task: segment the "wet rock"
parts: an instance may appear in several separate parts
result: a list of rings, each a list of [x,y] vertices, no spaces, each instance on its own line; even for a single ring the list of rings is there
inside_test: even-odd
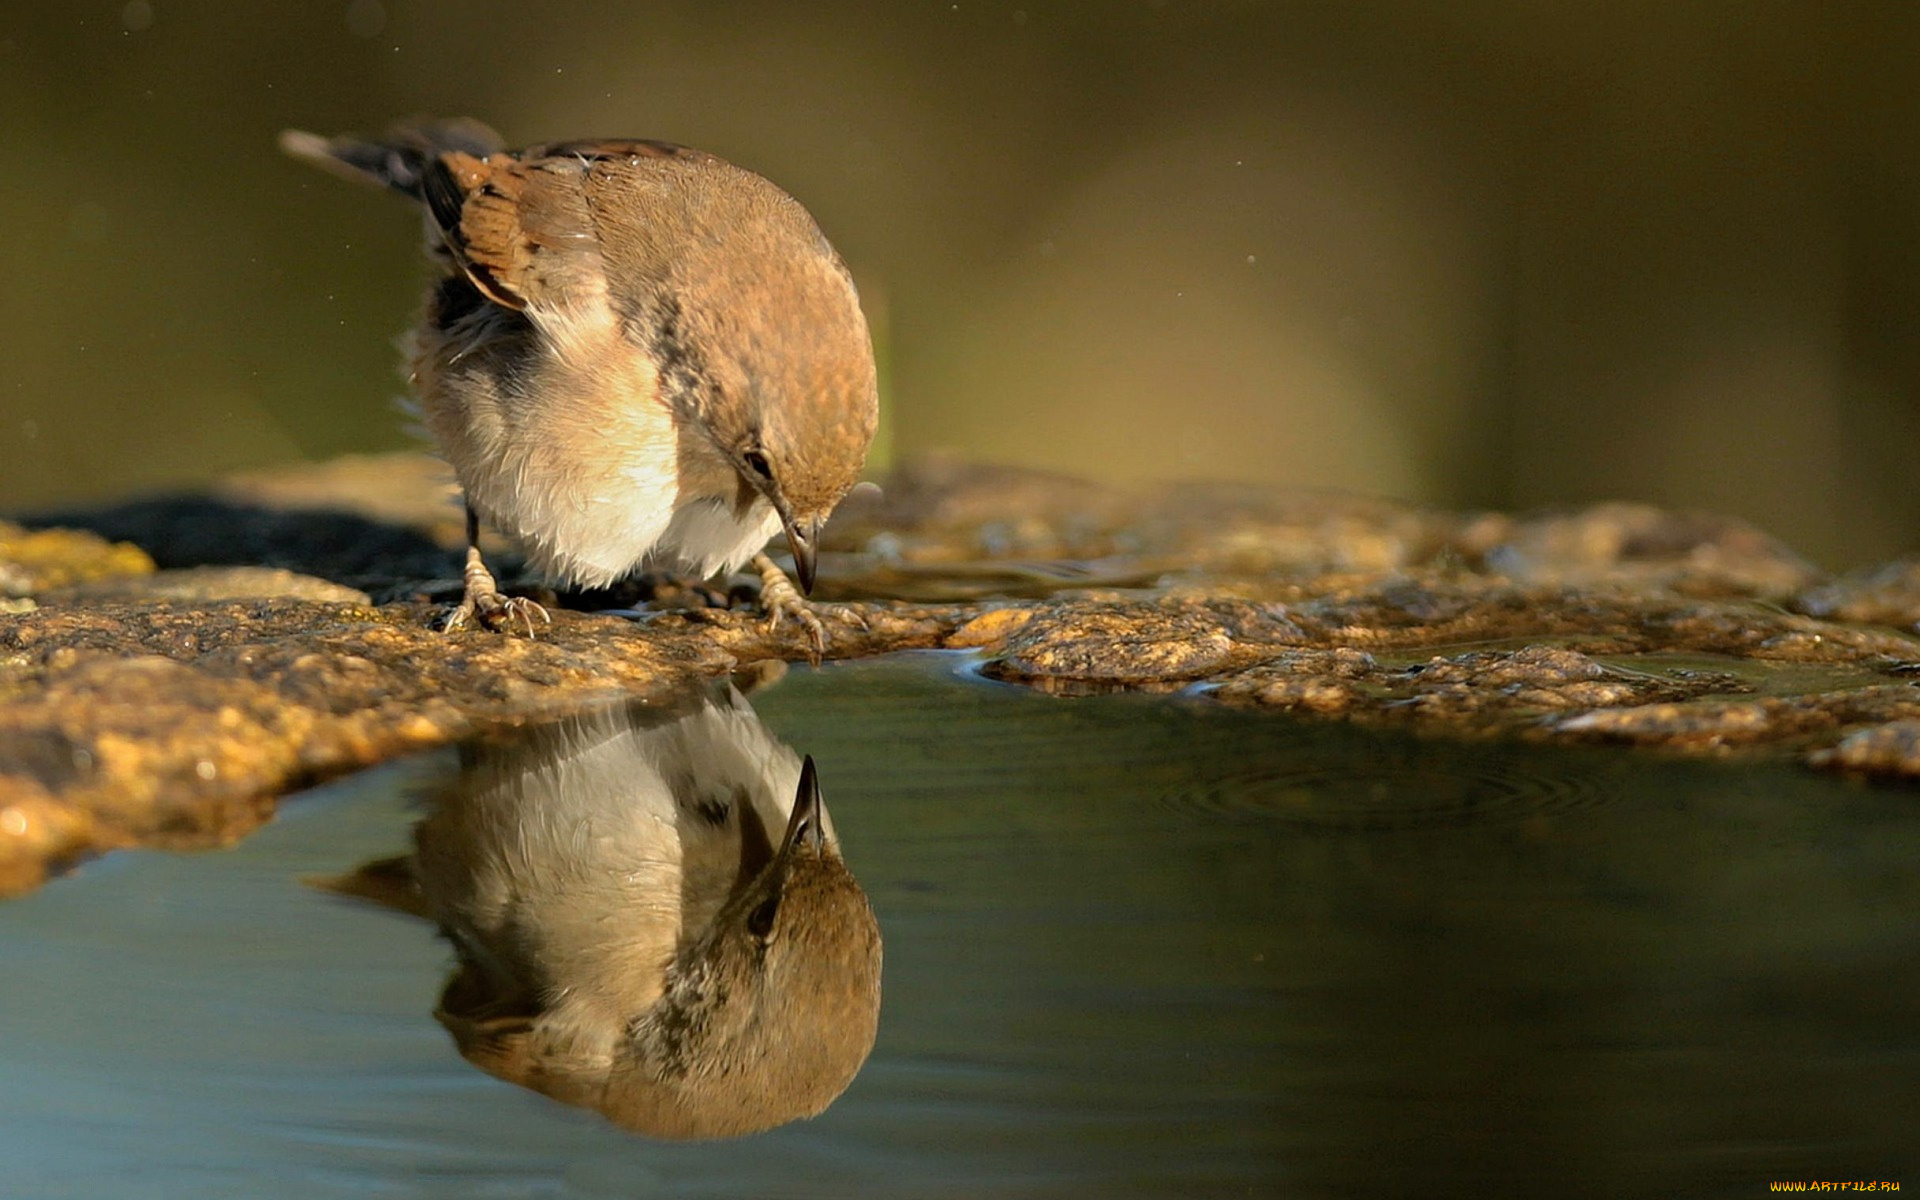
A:
[[[1920,717],[1920,690],[1908,685],[1881,685],[1820,694],[1684,704],[1667,703],[1590,711],[1559,720],[1553,727],[1558,733],[1581,739],[1689,749],[1715,749],[1760,744],[1779,744],[1810,734],[1824,734],[1847,726]]]
[[[145,574],[155,570],[152,559],[137,547],[123,542],[109,542],[93,533],[75,529],[53,528],[34,530],[0,520],[0,597],[15,598],[31,597],[42,591],[96,580]]]
[[[214,597],[237,589],[196,573],[196,599],[84,598],[0,620],[0,895],[30,888],[62,864],[107,849],[137,845],[178,847],[220,845],[259,825],[273,810],[272,797],[321,779],[503,725],[576,710],[620,697],[667,695],[692,681],[764,659],[805,659],[805,633],[790,621],[775,631],[752,612],[707,610],[640,620],[558,611],[536,640],[478,631],[436,633],[433,605],[371,605],[337,589],[322,599]],[[896,606],[868,614],[827,610],[831,653],[844,657],[939,643],[969,615],[963,610]],[[297,577],[242,573],[247,587],[273,580],[308,593],[334,588]]]
[[[322,579],[277,568],[243,567],[206,567],[161,571],[149,575],[117,576],[39,592],[37,603],[49,606],[89,605],[110,601],[131,602],[153,601],[202,602],[281,598],[365,605],[371,602],[367,593]]]
[[[848,594],[892,595],[880,586],[909,587],[929,577],[998,573],[1017,589],[1129,586],[1159,578],[1292,588],[1345,576],[1378,580],[1383,573],[1470,569],[1477,575],[1535,588],[1629,587],[1641,592],[1659,588],[1694,597],[1753,597],[1779,602],[1820,581],[1820,572],[1773,537],[1735,518],[1619,503],[1541,515],[1451,514],[1341,493],[1225,483],[1180,483],[1128,492],[1040,471],[936,457],[905,465],[878,491],[851,498],[825,532],[825,547],[843,557],[836,585]]]
[[[1860,774],[1894,776],[1910,779],[1920,779],[1920,720],[1911,719],[1893,721],[1849,734],[1832,747],[1814,752],[1807,758],[1811,766]]]
[[[729,668],[734,661],[712,636],[644,630],[631,621],[562,612],[538,642],[483,633],[444,635],[432,631],[427,608],[277,600],[188,604],[115,602],[0,619],[0,892],[27,888],[62,861],[119,845],[217,845],[258,824],[272,809],[271,796],[333,774],[468,735],[479,729],[629,694],[643,695]]]
[[[1257,666],[1234,673],[1217,681],[1211,693],[1223,700],[1327,714],[1343,714],[1384,704],[1390,698],[1385,689],[1385,673],[1371,654],[1349,648],[1330,650],[1289,650]]]
[[[1180,483],[1129,492],[1047,472],[1006,466],[981,467],[944,455],[905,464],[879,489],[851,496],[825,530],[823,544],[839,570],[823,579],[837,595],[972,598],[987,595],[1045,595],[1065,589],[1150,586],[1166,577],[1243,580],[1389,570],[1429,562],[1448,553],[1452,518],[1370,498],[1318,491],[1284,491],[1244,484]]]
[[[1802,612],[1822,619],[1888,625],[1911,629],[1920,624],[1920,562],[1898,561],[1809,588],[1798,597],[1795,606]]]
[[[1452,516],[1420,510],[1381,499],[1327,491],[1285,491],[1243,484],[1185,482],[1144,492],[1129,515],[1138,543],[1166,559],[1167,569],[1205,575],[1255,577],[1357,574],[1372,575],[1429,564],[1451,553]]]
[[[401,599],[420,589],[422,581],[458,579],[457,562],[452,549],[437,542],[429,530],[389,525],[338,507],[273,508],[253,502],[203,495],[152,497],[89,511],[65,511],[35,515],[27,523],[41,527],[81,529],[144,549],[161,569],[187,569],[211,566],[267,567],[317,577],[388,599]]]
[[[1738,519],[1712,514],[1668,512],[1648,505],[1609,503],[1579,511],[1524,518],[1488,516],[1463,528],[1461,542],[1479,553],[1487,569],[1522,583],[1567,586],[1630,584],[1638,588],[1661,587],[1692,596],[1753,596],[1783,599],[1816,582],[1821,573],[1773,537]]]
[[[1116,552],[1115,534],[1124,527],[1132,504],[1122,492],[1068,476],[1008,466],[982,466],[940,454],[899,468],[879,489],[861,489],[844,502],[823,534],[822,548],[831,551],[873,554],[893,562],[945,563],[995,559],[1092,559]]]
[[[1289,614],[1311,638],[1371,648],[1413,647],[1462,642],[1552,638],[1589,653],[1707,653],[1786,662],[1863,663],[1888,668],[1920,658],[1920,641],[1897,632],[1839,625],[1740,600],[1698,601],[1657,588],[1641,591],[1619,586],[1589,589],[1516,587],[1499,578],[1430,576],[1394,578],[1371,586],[1340,588],[1289,607]]]
[[[1914,776],[1914,723],[1920,722],[1920,569],[1906,563],[1832,582],[1769,537],[1737,521],[1618,504],[1532,517],[1429,511],[1367,498],[1211,483],[1126,491],[1040,472],[932,459],[852,497],[823,536],[821,618],[835,659],[924,647],[970,651],[989,676],[1065,694],[1125,689],[1196,692],[1229,704],[1464,735],[1798,755],[1816,766]],[[242,476],[208,492],[37,517],[38,532],[0,524],[0,893],[29,887],[65,862],[120,845],[221,845],[267,819],[275,795],[317,779],[481,731],[622,697],[662,695],[694,678],[808,657],[806,632],[728,605],[742,590],[655,580],[589,593],[531,592],[555,611],[538,638],[434,631],[438,601],[456,596],[460,524],[442,467],[404,454]],[[489,553],[509,586],[537,588],[500,549]]]
[[[1141,686],[1176,684],[1214,675],[1272,655],[1300,639],[1300,631],[1273,609],[1243,601],[1140,601],[1092,600],[1047,606],[1013,628],[983,670],[992,677],[1040,682]]]
[[[1747,685],[1731,674],[1699,671],[1668,672],[1612,666],[1565,647],[1531,646],[1514,651],[1473,651],[1402,666],[1384,665],[1372,655],[1351,649],[1291,653],[1219,680],[1211,692],[1223,701],[1381,720],[1412,720],[1444,725],[1459,732],[1534,732],[1524,721],[1557,712],[1613,707],[1747,690]]]

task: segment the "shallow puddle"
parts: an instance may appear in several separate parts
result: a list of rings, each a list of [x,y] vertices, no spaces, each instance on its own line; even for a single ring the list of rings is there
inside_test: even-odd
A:
[[[454,956],[428,923],[303,883],[408,851],[419,797],[453,772],[451,752],[377,770],[298,797],[272,826],[226,854],[117,854],[0,910],[0,1194],[37,1197],[578,1196],[1307,1196],[1385,1194],[1757,1195],[1773,1180],[1915,1180],[1920,1047],[1920,793],[1852,785],[1779,766],[1731,766],[1620,752],[1426,741],[1167,697],[1050,698],[977,679],[954,656],[916,655],[793,673],[748,700],[775,739],[814,759],[844,854],[877,911],[886,951],[879,1037],[862,1073],[824,1115],[734,1142],[656,1142],[475,1070],[432,1016]]]

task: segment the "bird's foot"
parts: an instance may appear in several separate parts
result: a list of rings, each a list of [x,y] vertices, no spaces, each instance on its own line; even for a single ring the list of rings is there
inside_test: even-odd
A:
[[[535,617],[544,624],[551,624],[551,615],[544,606],[528,598],[501,594],[497,592],[487,594],[468,594],[461,604],[451,609],[440,626],[441,632],[453,632],[478,625],[491,630],[513,632],[518,629],[531,639],[536,637]]]
[[[827,613],[866,629],[867,623],[857,611],[841,606],[816,605],[803,596],[780,567],[764,554],[754,557],[753,564],[761,580],[760,605],[766,616],[768,631],[777,630],[785,619],[791,618],[806,631],[809,662],[818,667],[826,651],[828,636],[820,614]]]
[[[440,627],[443,632],[453,632],[477,625],[488,629],[513,632],[517,625],[529,639],[535,637],[534,618],[551,625],[551,616],[544,606],[528,598],[503,594],[491,572],[486,568],[477,548],[470,547],[463,575],[465,589],[463,601],[450,611]]]

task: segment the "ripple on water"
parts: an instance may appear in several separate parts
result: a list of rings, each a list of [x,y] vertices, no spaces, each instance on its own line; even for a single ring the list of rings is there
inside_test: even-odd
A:
[[[1537,814],[1591,807],[1613,798],[1595,775],[1545,753],[1477,752],[1473,746],[1384,746],[1364,763],[1329,763],[1325,756],[1303,757],[1296,763],[1256,760],[1241,767],[1195,779],[1162,798],[1170,808],[1218,823],[1285,823],[1325,829],[1415,829],[1518,821]]]

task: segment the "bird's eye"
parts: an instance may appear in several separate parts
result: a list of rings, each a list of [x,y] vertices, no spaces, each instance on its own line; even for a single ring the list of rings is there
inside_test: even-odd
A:
[[[778,910],[779,896],[775,895],[762,902],[748,916],[747,927],[754,936],[763,939],[770,936]]]
[[[743,455],[743,460],[748,467],[763,480],[771,481],[773,477],[771,465],[763,453],[757,450],[750,450]]]

